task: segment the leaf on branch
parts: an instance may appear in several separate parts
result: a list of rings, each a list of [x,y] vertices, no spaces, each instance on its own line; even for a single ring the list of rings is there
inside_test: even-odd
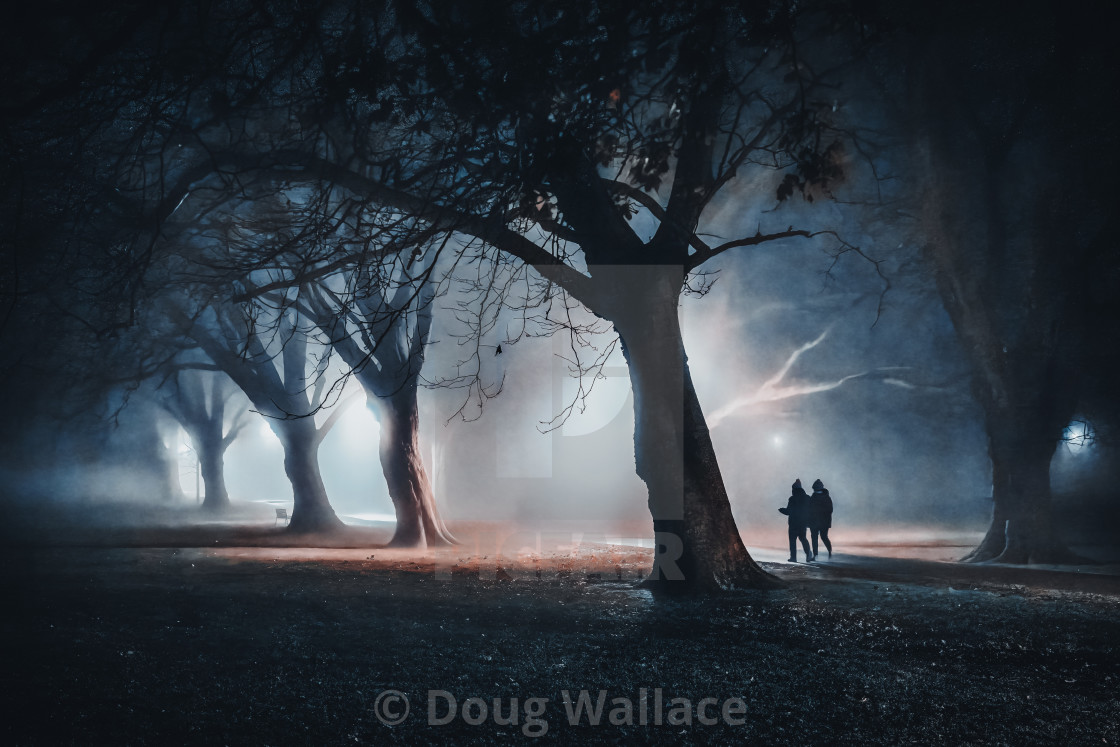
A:
[[[663,177],[670,169],[669,163],[672,153],[672,147],[667,143],[655,143],[650,146],[640,148],[630,166],[628,178],[632,184],[648,192],[657,192]]]
[[[795,174],[786,174],[780,183],[777,189],[777,199],[782,202],[792,196],[795,189],[800,190],[803,188],[801,182]]]
[[[597,139],[594,152],[594,159],[596,163],[604,167],[609,166],[612,161],[615,157],[618,150],[619,141],[618,137],[612,134],[605,134]]]

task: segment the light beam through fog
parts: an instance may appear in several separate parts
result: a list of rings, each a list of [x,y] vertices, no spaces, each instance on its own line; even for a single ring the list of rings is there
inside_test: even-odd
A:
[[[746,396],[738,398],[718,409],[708,417],[709,427],[716,427],[726,418],[742,408],[760,403],[773,401],[831,390],[840,386],[849,380],[865,376],[867,372],[849,375],[832,382],[780,386],[780,384],[802,353],[814,348],[826,339],[829,330],[825,330],[819,337],[795,350],[777,373],[761,385],[757,391]]]

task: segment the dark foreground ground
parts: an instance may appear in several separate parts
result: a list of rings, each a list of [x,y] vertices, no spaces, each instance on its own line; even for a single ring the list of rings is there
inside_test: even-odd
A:
[[[768,565],[790,583],[786,590],[695,599],[656,600],[632,583],[647,562],[648,551],[585,547],[577,558],[546,554],[510,567],[489,558],[428,560],[370,550],[29,547],[9,555],[0,571],[4,594],[1,744],[261,744],[511,743],[542,734],[541,741],[812,744],[1115,744],[1120,734],[1120,578],[1106,575],[967,568],[948,564],[839,556],[832,565]],[[565,690],[574,701],[586,690],[592,705],[605,693],[599,725],[584,712],[572,726],[563,701]],[[691,723],[668,724],[672,698],[688,698]],[[446,724],[429,724],[429,701],[437,721],[445,719],[452,699],[459,713]],[[632,702],[631,725],[625,722],[624,700]],[[518,723],[506,725],[512,699]],[[405,718],[389,727],[379,717]]]

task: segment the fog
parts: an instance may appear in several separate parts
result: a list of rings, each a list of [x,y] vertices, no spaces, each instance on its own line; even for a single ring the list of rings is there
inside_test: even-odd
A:
[[[851,163],[834,199],[810,205],[797,198],[775,205],[773,183],[746,178],[721,192],[710,207],[700,234],[725,239],[802,225],[828,229],[833,235],[732,250],[705,265],[715,283],[703,298],[684,297],[680,314],[689,364],[740,530],[781,534],[786,520],[775,510],[786,501],[792,481],[821,479],[834,497],[838,530],[908,524],[980,531],[990,518],[992,485],[983,416],[970,392],[970,371],[921,253],[912,219],[888,208],[890,186],[868,178],[868,163]],[[443,515],[450,520],[513,520],[532,525],[648,526],[647,491],[634,472],[634,412],[625,362],[616,348],[595,381],[570,377],[567,333],[521,336],[517,311],[507,308],[481,341],[480,382],[502,392],[479,408],[467,390],[435,385],[420,391],[422,453]],[[378,457],[379,427],[375,415],[361,402],[344,414],[318,450],[323,477],[334,510],[349,523],[386,520],[394,515]],[[265,420],[255,414],[225,455],[226,480],[231,499],[291,506],[292,491],[284,472],[282,446]],[[76,460],[73,474],[23,470],[5,479],[30,495],[150,499],[149,478],[122,467],[103,471],[94,460]],[[1059,504],[1112,489],[1115,458],[1095,440],[1080,441],[1072,424],[1072,441],[1057,448],[1051,477]],[[423,378],[432,383],[454,376],[468,330],[456,314],[467,295],[453,284],[436,304]],[[164,443],[175,459],[184,502],[197,501],[201,491],[196,460],[185,433],[166,417]],[[638,211],[631,224],[639,237],[648,238],[657,226],[648,212]],[[56,452],[66,450],[65,439],[50,431],[39,437]],[[608,329],[595,343],[608,350],[615,336]],[[360,386],[350,378],[346,395],[360,395]],[[879,160],[876,174],[899,166]],[[861,251],[837,254],[844,245]]]
[[[685,298],[680,313],[690,368],[710,428],[737,520],[745,532],[756,526],[780,532],[785,520],[775,509],[784,503],[794,479],[825,481],[837,503],[837,521],[853,524],[928,523],[982,527],[990,511],[990,470],[980,412],[970,398],[968,373],[947,315],[902,226],[875,238],[860,231],[860,213],[803,206],[772,216],[745,198],[736,212],[733,200],[717,207],[708,227],[717,236],[732,236],[796,222],[833,224],[882,262],[892,285],[889,290],[870,262],[852,253],[836,261],[829,253],[836,243],[818,239],[727,253],[720,258],[714,286],[704,298]],[[423,393],[424,437],[430,445],[438,495],[449,518],[517,518],[526,522],[640,520],[647,516],[645,488],[634,474],[632,403],[624,360],[616,349],[590,394],[558,428],[549,423],[572,403],[579,384],[567,373],[568,340],[563,332],[551,338],[524,338],[483,360],[490,383],[505,379],[502,395],[487,403],[476,422],[459,422],[451,416],[462,403],[461,392],[434,389]],[[449,314],[437,314],[428,368],[446,366],[455,355],[455,331]],[[607,333],[598,345],[604,350],[613,336]],[[490,344],[501,342],[501,323]],[[634,231],[646,230],[638,216]]]
[[[981,413],[970,395],[968,369],[929,275],[903,230],[884,231],[879,237],[860,233],[858,217],[827,208],[870,257],[881,259],[889,287],[868,260],[851,253],[836,260],[825,240],[803,241],[725,254],[718,262],[714,285],[703,298],[685,297],[680,310],[691,372],[708,421],[736,519],[743,533],[782,536],[785,519],[779,512],[796,477],[807,485],[819,477],[834,495],[837,530],[864,531],[887,524],[981,530],[990,516],[991,471]],[[449,520],[512,520],[530,525],[649,531],[645,487],[634,473],[632,397],[624,359],[616,347],[585,398],[576,397],[581,382],[569,375],[567,334],[515,337],[521,321],[508,310],[483,343],[480,379],[484,385],[503,388],[500,395],[459,415],[465,390],[438,386],[420,390],[422,452],[443,514]],[[379,423],[360,397],[323,441],[318,457],[332,506],[349,524],[391,520],[393,512],[378,457]],[[291,506],[292,491],[284,472],[282,446],[262,416],[250,412],[251,421],[225,454],[226,480],[231,499]],[[39,494],[145,498],[146,483],[124,469],[77,465],[70,490],[57,490],[61,475],[20,475],[25,486],[40,482]],[[1094,491],[1108,475],[1108,462],[1098,444],[1090,441],[1061,445],[1054,458],[1053,483],[1057,496]],[[449,377],[462,356],[462,325],[454,313],[460,298],[454,289],[439,298],[423,376],[431,383]],[[196,501],[203,490],[187,433],[166,418],[164,444],[176,456],[184,503]],[[724,210],[716,215],[719,232],[729,235],[744,228]],[[353,377],[336,402],[362,393]],[[595,341],[605,351],[615,338],[609,330]],[[812,207],[797,219],[816,219]],[[344,373],[330,369],[332,382]]]
[[[812,246],[796,249],[770,250],[727,260],[710,294],[683,302],[682,321],[691,370],[706,413],[736,517],[743,532],[782,535],[785,518],[775,510],[786,501],[792,481],[822,479],[835,496],[837,526],[855,533],[886,524],[982,530],[990,512],[990,467],[980,412],[969,396],[968,373],[956,347],[951,326],[932,292],[889,296],[881,313],[876,280],[855,258],[843,261],[831,281],[821,275],[833,260]],[[462,391],[437,387],[421,390],[421,436],[424,456],[444,515],[451,520],[514,520],[535,526],[630,527],[647,522],[646,490],[634,472],[632,399],[624,362],[617,350],[587,398],[559,425],[549,423],[571,403],[578,385],[564,362],[566,336],[526,338],[483,360],[491,382],[505,377],[503,390],[469,423],[453,416],[462,403]],[[373,413],[362,402],[349,408],[322,444],[319,460],[333,507],[350,523],[390,518],[393,512],[377,456],[379,429]],[[290,504],[292,491],[284,475],[282,446],[262,418],[255,416],[226,454],[227,485],[233,499]],[[1089,442],[1060,445],[1053,461],[1056,492],[1087,487],[1102,467],[1101,447]],[[461,353],[448,329],[448,314],[438,312],[426,370],[431,376]],[[184,445],[180,451],[180,481],[188,499],[195,495],[194,454]]]
[[[968,394],[968,375],[948,321],[933,292],[889,295],[881,313],[877,278],[855,258],[844,260],[829,281],[822,274],[833,261],[814,246],[753,253],[727,261],[708,296],[684,301],[681,314],[692,373],[708,419],[734,511],[744,533],[759,529],[780,532],[785,520],[775,509],[783,505],[793,479],[823,479],[837,501],[837,524],[855,528],[885,523],[983,527],[990,510],[990,471],[980,413]],[[525,338],[483,361],[491,383],[504,378],[503,390],[469,423],[453,416],[462,403],[462,390],[432,388],[421,391],[423,452],[445,517],[462,520],[517,520],[536,525],[560,521],[593,527],[646,520],[646,489],[634,473],[632,400],[624,362],[617,350],[589,395],[560,426],[549,423],[571,403],[578,384],[564,364],[566,337]],[[332,504],[348,520],[393,515],[377,456],[378,425],[370,410],[359,404],[346,413],[323,443],[319,457]],[[226,455],[230,495],[241,500],[291,501],[279,442],[263,422],[245,430]],[[1095,446],[1063,448],[1055,455],[1055,488],[1087,481],[1098,461]],[[432,377],[460,353],[448,328],[449,314],[438,312],[426,373]]]

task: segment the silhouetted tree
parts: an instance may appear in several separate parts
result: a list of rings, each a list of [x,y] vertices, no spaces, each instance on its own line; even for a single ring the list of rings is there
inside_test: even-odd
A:
[[[454,543],[439,513],[419,449],[418,383],[431,324],[431,299],[438,281],[432,277],[437,250],[424,260],[415,242],[421,238],[408,228],[403,233],[413,251],[404,253],[392,245],[394,220],[379,226],[376,214],[361,209],[337,214],[299,190],[270,190],[267,186],[250,201],[240,199],[220,207],[209,205],[208,227],[196,233],[181,258],[189,269],[179,272],[184,279],[209,277],[204,286],[248,303],[261,303],[298,313],[321,331],[317,343],[336,353],[366,390],[367,404],[380,422],[380,461],[398,521],[391,546],[440,546]],[[288,333],[272,337],[273,341],[287,350],[293,339]],[[310,403],[309,417],[327,401],[321,394]],[[312,196],[338,205],[327,192]],[[314,383],[320,392],[325,381],[317,378]],[[302,333],[296,343],[307,346]],[[231,284],[230,277],[246,279]]]
[[[904,47],[908,101],[923,188],[921,222],[941,296],[973,369],[973,393],[984,411],[992,468],[993,520],[984,540],[966,559],[1011,562],[1056,562],[1073,559],[1056,534],[1050,482],[1050,462],[1068,424],[1093,399],[1091,382],[1113,377],[1117,336],[1113,323],[1116,291],[1115,204],[1116,117],[1101,113],[1099,91],[1114,88],[1116,71],[1105,51],[1111,43],[1092,44],[1102,21],[1096,13],[1035,2],[1013,13],[955,3],[905,12],[896,42]]]
[[[318,449],[323,439],[344,411],[343,403],[337,404],[319,425],[313,415],[323,407],[328,391],[325,378],[308,372],[307,324],[301,325],[294,309],[279,309],[273,326],[259,327],[243,305],[228,304],[205,308],[193,318],[175,306],[170,311],[183,330],[215,364],[238,385],[259,413],[264,416],[283,446],[285,470],[293,489],[294,505],[289,527],[294,532],[331,531],[343,526],[330,505],[319,468]],[[268,335],[276,337],[270,347]]]
[[[396,527],[390,546],[444,546],[456,543],[440,516],[431,484],[420,453],[419,440],[418,382],[431,327],[431,285],[402,283],[389,299],[382,293],[360,292],[345,299],[322,285],[304,287],[298,303],[327,336],[330,344],[362,384],[367,394],[367,404],[380,423],[380,462],[396,515]]]
[[[228,402],[237,394],[237,389],[226,375],[209,373],[190,367],[177,367],[160,388],[161,403],[186,431],[198,456],[202,479],[205,485],[205,497],[202,506],[207,511],[220,511],[229,507],[230,503],[224,475],[224,454],[247,423],[247,408],[243,406],[231,412],[227,412]]]
[[[725,251],[812,235],[770,217],[770,227],[714,244],[702,238],[714,204],[728,195],[773,203],[797,192],[812,200],[839,177],[839,135],[830,128],[821,80],[828,75],[798,50],[817,32],[834,31],[823,17],[802,19],[777,3],[735,9],[719,2],[684,8],[675,3],[628,4],[598,3],[576,10],[559,3],[516,5],[489,3],[469,11],[401,3],[396,10],[412,45],[395,74],[407,76],[378,91],[379,113],[390,121],[385,142],[407,157],[385,163],[366,157],[367,168],[338,171],[339,159],[313,161],[324,177],[354,193],[472,237],[533,268],[550,288],[555,286],[613,325],[629,366],[635,406],[635,459],[638,474],[647,485],[658,546],[652,580],[688,587],[766,586],[772,583],[742,545],[688,367],[678,317],[680,294],[696,284],[694,273]],[[374,107],[368,92],[352,86],[345,111],[363,116]],[[341,66],[360,80],[371,64],[363,56],[347,55]]]

